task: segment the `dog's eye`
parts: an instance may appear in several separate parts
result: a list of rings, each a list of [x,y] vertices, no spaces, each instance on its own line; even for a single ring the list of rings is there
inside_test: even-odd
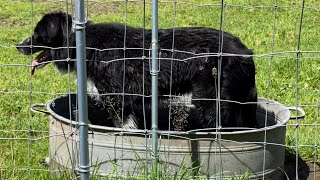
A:
[[[33,42],[41,42],[41,37],[40,39],[38,34],[33,34],[32,39]]]
[[[41,40],[41,38],[38,34],[35,34],[33,35],[34,39],[39,40],[37,41]]]

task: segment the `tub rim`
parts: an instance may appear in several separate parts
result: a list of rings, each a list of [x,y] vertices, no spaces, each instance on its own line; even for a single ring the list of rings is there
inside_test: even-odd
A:
[[[256,133],[264,131],[268,131],[280,127],[285,127],[286,123],[291,119],[304,119],[305,115],[305,111],[299,107],[288,107],[276,101],[261,97],[258,97],[258,104],[264,104],[277,105],[282,107],[285,114],[285,118],[281,122],[274,125],[264,127],[260,128],[244,128],[240,127],[224,128],[222,129],[241,129],[240,131],[234,130],[236,131],[224,132],[219,132],[217,128],[195,129],[196,130],[184,131],[158,130],[159,135],[172,135],[170,136],[179,135],[215,135],[219,134],[224,135],[230,135],[241,134]],[[66,94],[53,99],[49,101],[45,104],[34,104],[30,107],[31,111],[41,113],[52,116],[56,120],[70,125],[77,126],[79,122],[68,119],[58,114],[52,110],[51,106],[56,100],[64,98],[69,97],[69,95],[75,95],[75,93],[69,93],[71,94]],[[130,129],[111,127],[104,126],[91,124],[88,124],[89,128],[94,131],[94,130],[114,132],[117,132],[122,134],[126,132],[133,133],[146,134],[150,134],[152,130],[136,129]],[[47,111],[41,110],[36,109],[36,107],[45,107]],[[296,116],[291,116],[291,111],[295,111]],[[207,131],[211,129],[214,131],[209,132]],[[297,115],[299,111],[300,115]]]

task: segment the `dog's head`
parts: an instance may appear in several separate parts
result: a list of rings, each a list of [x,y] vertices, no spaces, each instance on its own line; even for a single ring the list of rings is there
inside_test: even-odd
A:
[[[44,15],[42,18],[37,24],[35,28],[32,36],[28,38],[17,44],[17,48],[19,52],[26,55],[30,55],[39,52],[41,52],[35,59],[32,64],[35,67],[39,68],[45,66],[48,62],[58,58],[62,59],[68,57],[54,57],[56,53],[61,56],[61,52],[66,50],[62,48],[67,46],[66,40],[67,42],[68,37],[72,36],[72,17],[64,12],[54,12]],[[58,54],[56,51],[60,51]],[[34,72],[34,68],[31,70]]]

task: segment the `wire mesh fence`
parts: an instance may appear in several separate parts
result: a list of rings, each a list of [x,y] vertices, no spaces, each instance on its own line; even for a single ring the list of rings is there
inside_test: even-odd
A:
[[[167,37],[171,43],[170,47],[160,47],[159,57],[160,73],[164,70],[161,66],[167,59],[170,63],[170,91],[160,94],[159,98],[166,98],[163,107],[159,109],[159,142],[158,149],[160,161],[159,171],[153,173],[151,165],[152,159],[150,113],[145,107],[141,109],[141,128],[135,129],[135,125],[122,128],[123,124],[113,123],[105,109],[96,106],[94,98],[109,97],[119,97],[121,110],[118,114],[121,120],[125,116],[123,103],[130,97],[139,97],[143,106],[151,99],[151,94],[145,90],[149,88],[148,79],[142,79],[142,90],[138,93],[124,91],[130,84],[124,72],[130,70],[133,61],[140,61],[144,78],[150,75],[151,53],[151,25],[152,1],[86,1],[86,16],[93,24],[114,22],[122,24],[124,28],[118,43],[110,38],[110,48],[99,47],[87,43],[88,52],[115,52],[122,53],[116,58],[108,58],[104,61],[98,60],[98,65],[107,66],[115,62],[122,62],[125,64],[111,72],[120,77],[121,89],[114,91],[98,93],[94,86],[89,86],[89,120],[95,123],[89,127],[89,151],[91,175],[95,177],[105,176],[110,179],[117,178],[160,179],[191,178],[202,179],[206,178],[225,179],[239,177],[246,179],[250,177],[265,179],[273,179],[277,173],[290,179],[319,179],[319,140],[318,136],[320,91],[320,54],[318,42],[320,33],[318,25],[319,19],[320,4],[317,0],[301,1],[272,0],[263,2],[242,0],[236,1],[196,1],[159,1],[159,15],[158,20],[160,29],[171,29],[172,33]],[[50,60],[36,65],[48,65],[44,69],[39,69],[32,75],[35,55],[24,56],[17,51],[16,46],[22,40],[32,35],[35,27],[44,14],[58,10],[74,16],[74,1],[4,1],[0,6],[1,27],[0,46],[0,138],[1,142],[0,179],[25,179],[70,178],[75,179],[79,173],[79,127],[77,121],[76,79],[69,64],[65,75],[60,75],[50,63],[56,62],[75,62],[73,51],[75,47],[70,37],[66,38],[66,46],[58,46],[35,45],[31,42],[32,49],[43,48],[52,50],[67,49],[67,58]],[[175,94],[176,90],[172,85],[175,63],[186,63],[209,58],[218,58],[217,72],[221,72],[221,62],[227,57],[252,57],[255,61],[257,91],[260,98],[258,102],[241,102],[231,99],[220,98],[220,82],[217,82],[217,96],[213,98],[199,98],[182,94]],[[226,127],[194,128],[192,124],[188,126],[185,116],[193,116],[188,111],[193,108],[191,101],[217,102],[217,124],[221,124],[219,103],[227,102],[244,105],[256,103],[264,107],[257,114],[261,120],[259,128]],[[176,49],[179,43],[176,36],[181,27],[207,27],[219,30],[219,34],[217,52]],[[245,45],[253,50],[254,54],[250,55],[237,52],[224,52],[223,48],[227,43],[225,31],[240,38]],[[137,40],[138,47],[128,47],[131,27],[141,27],[142,38]],[[298,108],[303,108],[307,115],[302,121]],[[142,56],[132,57],[128,52],[139,51]],[[239,162],[244,166],[238,171],[230,172],[227,168],[236,169],[240,167]],[[272,120],[279,120],[280,124],[272,125]],[[178,53],[183,54],[184,58],[176,58]],[[273,114],[269,114],[265,109],[272,109]],[[66,34],[72,36],[72,27]],[[178,105],[183,106],[182,110],[174,108]],[[75,19],[67,19],[66,25]],[[41,109],[43,114],[33,113]],[[281,107],[277,102],[286,105]],[[116,47],[111,44],[121,44]]]

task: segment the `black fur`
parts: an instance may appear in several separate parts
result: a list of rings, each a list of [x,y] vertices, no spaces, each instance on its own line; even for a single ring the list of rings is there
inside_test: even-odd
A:
[[[218,69],[218,57],[214,53],[219,53],[219,31],[211,28],[178,28],[174,29],[160,29],[158,34],[161,60],[160,67],[158,87],[161,101],[165,99],[163,95],[170,94],[170,79],[172,75],[172,95],[179,95],[192,93],[192,99],[217,99],[217,77],[221,76],[220,86],[221,90],[221,126],[233,127],[237,126],[248,127],[256,127],[257,124],[255,120],[256,107],[255,103],[243,105],[242,104],[223,101],[228,100],[240,102],[257,102],[257,96],[255,81],[255,65],[251,56],[222,56],[221,71],[217,71],[217,75],[213,75],[213,71]],[[146,50],[144,54],[142,50],[143,44],[143,35],[145,35],[145,47],[149,49],[151,42],[151,32],[140,28],[126,27],[120,24],[111,23],[105,24],[94,24],[89,21],[86,25],[86,46],[94,49],[88,49],[86,53],[87,57],[87,76],[94,83],[100,94],[111,93],[122,93],[135,94],[142,94],[144,81],[145,95],[151,95],[151,81],[149,57],[150,51]],[[43,61],[65,60],[69,57],[75,59],[75,49],[59,48],[68,46],[67,40],[69,36],[69,47],[75,47],[75,34],[72,28],[72,17],[62,12],[54,12],[45,15],[38,23],[34,31],[34,35],[17,45],[18,50],[24,54],[29,54],[44,51],[50,52]],[[216,100],[194,100],[192,101],[200,115],[201,128],[216,127]],[[142,96],[124,95],[124,125],[129,119],[134,117],[138,128],[143,127],[142,110]],[[250,55],[254,54],[238,38],[224,31],[223,36],[223,53]],[[105,102],[106,108],[115,107],[115,111],[109,110],[114,118],[121,117],[122,101],[123,96],[119,94],[114,96],[100,96],[101,102]],[[72,71],[76,71],[76,66],[74,61],[53,62],[60,72],[67,72],[68,63]],[[145,98],[147,115],[150,111],[151,98]],[[171,51],[173,42],[173,32],[174,34],[174,47],[175,51]],[[109,48],[118,48],[118,49],[102,51]],[[212,53],[209,57],[203,56],[208,53]],[[29,46],[32,42],[33,46],[32,51]],[[180,61],[171,61],[172,58]],[[122,58],[128,58],[124,62]],[[45,46],[50,48],[38,47]],[[148,58],[143,59],[144,55]],[[117,61],[114,59],[122,59]]]

